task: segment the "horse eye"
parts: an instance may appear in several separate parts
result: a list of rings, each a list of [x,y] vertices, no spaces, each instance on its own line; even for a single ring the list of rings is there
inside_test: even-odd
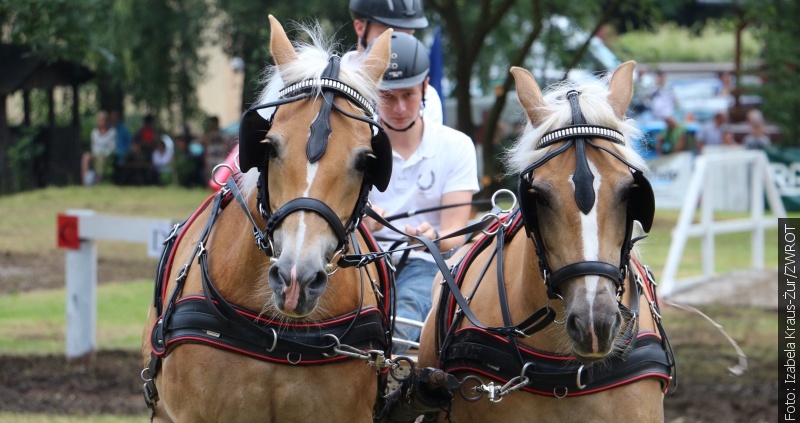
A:
[[[357,171],[361,172],[365,172],[369,165],[371,161],[376,159],[376,157],[373,153],[365,152],[366,153],[359,154],[355,162],[355,166],[354,167]]]
[[[265,145],[267,153],[269,159],[274,159],[278,157],[277,148],[278,144],[277,140],[269,135],[267,135],[265,139],[261,142]]]

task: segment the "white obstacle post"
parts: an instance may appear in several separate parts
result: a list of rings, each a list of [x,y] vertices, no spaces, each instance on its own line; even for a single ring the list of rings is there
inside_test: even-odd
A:
[[[97,240],[106,240],[148,244],[148,256],[158,257],[161,250],[161,243],[171,231],[172,221],[164,219],[153,219],[122,217],[96,214],[93,210],[69,210],[59,217],[58,234],[59,246],[67,249],[65,261],[66,291],[66,354],[68,359],[80,358],[92,353],[96,346],[97,296]]]
[[[94,350],[96,343],[97,262],[97,245],[93,239],[79,239],[80,247],[76,250],[67,250],[65,259],[66,283],[66,358],[78,358],[89,354]],[[95,214],[92,210],[68,210],[67,215],[79,217],[87,217]]]
[[[769,164],[765,152],[757,150],[746,151],[729,151],[699,156],[696,161],[676,226],[672,232],[672,240],[662,275],[659,290],[661,295],[668,296],[676,291],[678,268],[688,237],[702,237],[703,277],[686,278],[680,282],[681,288],[686,288],[709,277],[714,274],[715,249],[715,235],[751,231],[751,268],[760,269],[764,267],[764,228],[777,227],[777,218],[786,217],[786,212],[777,189],[769,171]],[[750,184],[742,189],[749,189],[750,199],[750,218],[719,221],[714,221],[715,190],[710,177],[710,170],[725,166],[727,170],[734,166],[739,166],[750,172]],[[701,204],[700,224],[691,224],[699,201]],[[765,194],[773,214],[772,218],[766,216],[763,203]]]

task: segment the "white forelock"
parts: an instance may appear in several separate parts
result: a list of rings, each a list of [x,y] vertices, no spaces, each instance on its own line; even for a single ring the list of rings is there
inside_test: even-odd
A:
[[[580,93],[578,97],[581,111],[587,123],[610,127],[623,134],[625,145],[612,144],[624,159],[640,169],[646,169],[646,161],[631,148],[632,143],[641,140],[642,134],[635,125],[634,120],[627,118],[622,120],[617,118],[608,100],[610,74],[601,80],[576,83],[572,81],[565,81],[549,86],[544,90],[543,95],[546,106],[537,113],[546,116],[536,128],[528,121],[523,132],[513,145],[504,155],[503,159],[510,175],[517,175],[529,165],[546,154],[553,147],[536,150],[535,147],[544,134],[550,131],[571,125],[572,113],[569,101],[566,96],[567,92],[574,90]]]

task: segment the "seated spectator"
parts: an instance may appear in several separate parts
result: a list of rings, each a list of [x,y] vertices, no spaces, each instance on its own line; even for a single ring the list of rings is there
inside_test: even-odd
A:
[[[657,73],[657,85],[653,92],[649,96],[649,107],[656,118],[666,120],[673,117],[677,108],[677,99],[674,93],[666,84],[666,76],[662,70]]]
[[[116,133],[115,128],[111,126],[108,117],[108,113],[104,111],[99,111],[96,116],[96,127],[92,129],[91,136],[91,152],[84,153],[81,161],[82,175],[84,185],[93,185],[102,182],[106,167],[106,159],[113,154],[115,148],[116,138]]]
[[[771,146],[771,141],[766,132],[766,127],[762,113],[756,109],[752,109],[747,114],[747,120],[750,126],[748,134],[743,139],[743,146],[748,149],[762,149]]]
[[[718,77],[722,85],[717,93],[717,96],[731,96],[734,94],[735,86],[733,83],[731,72],[724,71],[718,73]]]
[[[667,126],[663,133],[658,136],[655,147],[656,151],[659,155],[666,155],[675,152],[683,151],[687,149],[687,136],[685,127],[672,117],[668,117],[664,120]]]
[[[171,176],[171,167],[173,156],[173,142],[165,133],[156,143],[156,147],[152,154],[152,164],[154,169],[158,176],[158,182],[162,183],[169,183]]]
[[[702,126],[696,138],[698,151],[701,153],[704,146],[715,145],[722,145],[724,142],[724,136],[727,131],[727,125],[728,117],[727,112],[721,111],[716,113],[713,119]]]
[[[116,141],[115,145],[116,163],[118,165],[122,165],[125,161],[132,144],[131,134],[119,111],[113,110],[109,115],[111,126],[115,128],[116,132]]]

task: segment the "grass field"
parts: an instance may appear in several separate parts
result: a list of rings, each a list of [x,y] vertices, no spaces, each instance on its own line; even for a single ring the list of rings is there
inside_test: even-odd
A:
[[[61,289],[30,292],[0,296],[0,355],[27,354],[56,354],[63,353],[65,346],[65,291]],[[97,314],[97,345],[99,349],[138,349],[141,344],[143,325],[152,294],[152,280],[131,282],[104,284],[98,287]]]
[[[55,220],[58,213],[68,209],[85,208],[108,214],[181,219],[188,215],[209,193],[205,190],[188,190],[176,188],[123,188],[111,186],[52,188],[0,198],[0,252],[27,253],[52,251],[55,259],[62,260],[61,252],[55,248]],[[64,347],[65,299],[63,289],[13,294],[0,296],[0,354],[60,353]],[[98,348],[103,349],[133,349],[138,348],[147,305],[151,296],[152,281],[126,281],[101,285],[98,290]],[[658,211],[654,225],[649,237],[638,244],[644,262],[649,264],[658,276],[664,263],[671,239],[670,233],[678,217],[678,211]],[[717,272],[723,272],[750,267],[750,236],[745,233],[721,236],[717,240]],[[146,254],[142,245],[106,242],[99,245],[99,257],[123,258],[131,256],[142,257]],[[694,239],[687,244],[679,276],[701,275],[700,240]],[[777,267],[777,230],[767,230],[766,266]],[[718,218],[734,218],[742,215],[721,214]]]

